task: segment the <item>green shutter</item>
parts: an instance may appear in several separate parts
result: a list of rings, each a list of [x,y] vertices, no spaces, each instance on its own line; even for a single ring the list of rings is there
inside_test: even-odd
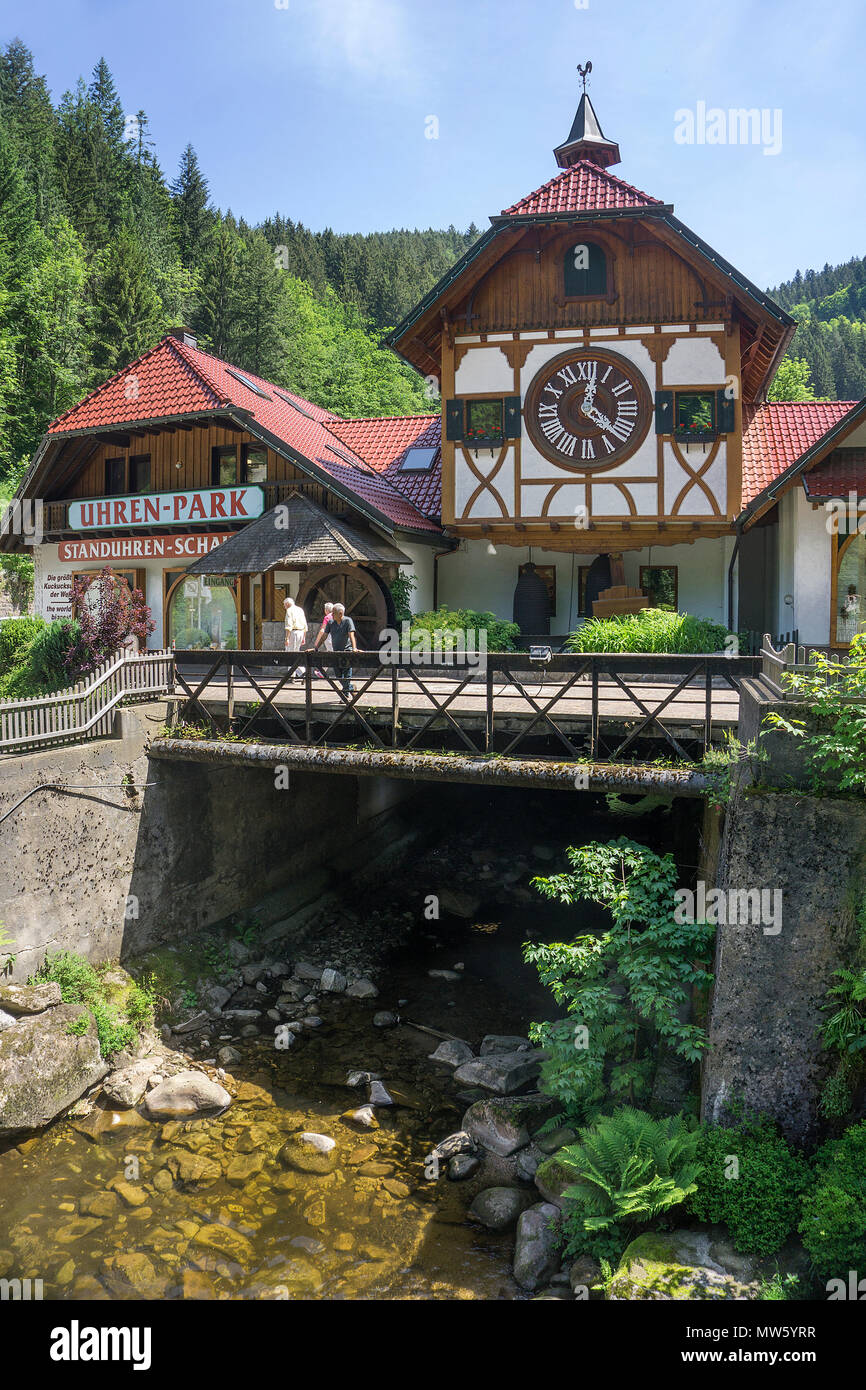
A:
[[[655,431],[657,435],[672,434],[674,430],[674,397],[672,391],[656,391],[655,396]]]
[[[732,433],[735,428],[735,399],[727,394],[727,388],[722,388],[717,391],[717,432],[722,433]]]
[[[446,439],[450,441],[461,441],[464,436],[464,405],[461,399],[451,399],[446,402]]]
[[[521,431],[521,396],[513,396],[504,398],[504,438],[509,439],[515,439],[520,437]]]

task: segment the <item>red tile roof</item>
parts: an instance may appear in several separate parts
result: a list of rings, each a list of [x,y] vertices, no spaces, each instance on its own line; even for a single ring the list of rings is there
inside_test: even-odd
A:
[[[365,461],[382,474],[427,517],[438,519],[441,513],[441,417],[436,415],[414,417],[342,420],[330,422],[329,429],[354,449]],[[408,449],[414,447],[435,448],[437,452],[428,471],[402,471],[402,464]]]
[[[866,496],[866,449],[861,448],[834,450],[821,462],[804,474],[804,484],[808,495],[812,498],[846,498],[852,489],[860,497]]]
[[[554,177],[540,188],[503,211],[504,216],[608,210],[661,205],[659,200],[648,195],[596,165],[587,159],[583,159]]]
[[[816,401],[791,403],[767,403],[744,407],[743,468],[742,506],[746,507],[754,498],[780,476],[859,403],[849,401]]]
[[[435,506],[418,507],[413,489],[399,484],[395,469],[411,441],[430,430],[433,416],[386,418],[344,422],[339,416],[249,372],[245,372],[200,349],[169,336],[48,426],[50,435],[146,420],[178,417],[198,412],[237,409],[248,411],[259,426],[369,504],[396,526],[438,532],[438,489]],[[354,444],[367,441],[373,457],[368,461]],[[243,384],[233,372],[255,385],[264,395]],[[337,433],[345,425],[345,435]]]

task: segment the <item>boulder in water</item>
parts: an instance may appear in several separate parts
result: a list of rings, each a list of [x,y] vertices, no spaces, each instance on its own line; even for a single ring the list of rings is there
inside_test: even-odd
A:
[[[147,1115],[153,1119],[185,1118],[200,1113],[225,1109],[231,1102],[231,1096],[223,1087],[202,1073],[190,1070],[182,1072],[168,1079],[147,1094],[144,1104]]]

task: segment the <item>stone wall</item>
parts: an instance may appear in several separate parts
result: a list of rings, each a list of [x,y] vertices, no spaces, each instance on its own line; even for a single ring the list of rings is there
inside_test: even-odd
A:
[[[739,795],[730,806],[722,842],[717,882],[724,889],[766,888],[782,890],[781,930],[775,935],[757,926],[724,925],[718,928],[714,987],[709,1026],[710,1048],[704,1064],[703,1109],[705,1119],[725,1123],[726,1102],[740,1096],[751,1109],[773,1116],[790,1139],[801,1144],[815,1140],[822,1125],[817,1103],[831,1063],[821,1049],[818,1029],[825,1016],[820,1010],[835,969],[851,963],[857,932],[855,917],[866,887],[866,804],[859,801],[753,790]]]
[[[23,979],[36,968],[48,950],[72,949],[96,961],[123,959],[276,897],[288,911],[314,900],[334,881],[328,862],[338,858],[340,873],[365,863],[391,846],[400,832],[400,803],[415,793],[413,784],[315,774],[292,774],[288,789],[277,790],[273,771],[149,761],[145,738],[164,723],[164,705],[148,704],[121,711],[117,738],[0,759],[0,816],[37,784],[61,784],[67,791],[39,790],[0,825],[0,917],[18,955],[13,978]],[[132,778],[133,790],[119,785],[126,776]]]

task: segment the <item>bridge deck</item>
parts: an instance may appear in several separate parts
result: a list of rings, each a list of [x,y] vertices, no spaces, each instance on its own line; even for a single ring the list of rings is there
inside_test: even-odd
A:
[[[442,747],[443,733],[471,751],[511,753],[530,740],[551,740],[559,756],[635,756],[637,740],[659,740],[681,758],[694,758],[696,742],[705,749],[738,724],[740,680],[753,674],[754,660],[711,655],[683,656],[554,656],[543,665],[531,665],[526,654],[493,654],[482,666],[465,660],[450,669],[430,663],[388,662],[377,652],[351,656],[318,653],[312,665],[304,654],[224,652],[176,652],[176,703],[179,722],[228,722],[240,736],[273,736],[275,723],[286,740],[314,747],[357,739],[381,747]],[[352,666],[353,691],[345,692],[339,675]]]

